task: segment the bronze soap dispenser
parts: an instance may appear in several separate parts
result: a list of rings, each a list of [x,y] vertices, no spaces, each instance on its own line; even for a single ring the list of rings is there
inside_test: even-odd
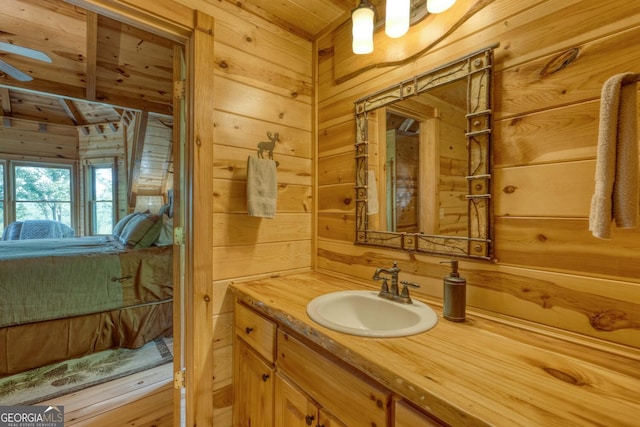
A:
[[[452,260],[450,261],[442,262],[442,264],[448,263],[451,264],[451,270],[450,275],[444,278],[443,301],[443,317],[448,320],[457,322],[461,322],[465,320],[466,308],[466,280],[460,277],[458,270],[458,260]]]

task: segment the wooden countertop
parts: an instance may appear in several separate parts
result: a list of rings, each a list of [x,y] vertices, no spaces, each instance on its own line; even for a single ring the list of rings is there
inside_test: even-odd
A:
[[[612,346],[612,352],[600,345],[571,341],[467,314],[467,321],[460,323],[450,322],[442,318],[440,307],[426,301],[439,315],[439,322],[432,330],[414,336],[382,339],[359,337],[336,332],[316,324],[306,314],[306,304],[316,296],[340,290],[376,288],[368,284],[322,273],[310,272],[230,285],[237,298],[273,319],[282,326],[305,337],[410,401],[451,425],[542,426],[631,426],[640,423],[640,353],[631,349],[627,352]]]

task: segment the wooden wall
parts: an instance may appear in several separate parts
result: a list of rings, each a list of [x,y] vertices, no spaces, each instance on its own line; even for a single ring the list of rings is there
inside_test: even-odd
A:
[[[334,82],[335,34],[328,34],[317,41],[319,86],[318,93],[318,268],[370,279],[375,267],[388,266],[397,259],[405,280],[420,282],[424,295],[442,297],[442,280],[449,268],[438,263],[444,259],[362,246],[354,246],[354,100],[483,47],[500,42],[495,52],[494,149],[493,197],[495,220],[495,262],[461,261],[459,270],[468,280],[468,309],[521,320],[599,340],[640,348],[640,230],[614,230],[612,241],[593,238],[588,230],[589,201],[593,192],[600,91],[605,80],[617,73],[640,70],[640,8],[636,2],[588,0],[543,1],[539,0],[495,0],[425,53],[404,66],[374,68],[338,84]],[[352,70],[361,59],[352,57]]]
[[[105,127],[99,130],[94,127],[87,127],[88,135],[78,129],[79,149],[79,154],[81,162],[81,177],[79,184],[80,207],[86,207],[86,180],[89,165],[99,163],[112,163],[116,169],[117,175],[117,210],[114,224],[128,213],[127,206],[127,159],[126,155],[127,127],[120,126],[115,130]],[[85,229],[87,212],[81,208],[80,222],[77,229],[87,235],[89,231]]]
[[[226,2],[208,2],[192,0],[180,0],[184,5],[201,10],[215,18],[214,52],[216,67],[211,71],[215,90],[210,95],[215,106],[211,119],[214,132],[213,180],[211,184],[214,200],[212,223],[213,231],[212,252],[213,335],[212,340],[214,372],[213,389],[214,411],[214,425],[231,425],[232,391],[232,302],[226,291],[230,282],[307,270],[311,269],[312,209],[312,110],[313,99],[312,64],[312,43],[290,34]],[[273,154],[279,165],[277,169],[278,193],[276,218],[272,219],[248,217],[246,205],[246,174],[248,157],[257,155],[258,142],[268,141],[268,133],[280,135]]]
[[[438,192],[437,203],[433,208],[437,216],[434,224],[438,228],[431,234],[437,234],[451,236],[466,236],[469,232],[468,202],[465,197],[468,191],[468,183],[466,179],[468,165],[465,134],[466,114],[466,109],[462,109],[451,103],[444,102],[438,99],[432,99],[431,105],[435,107],[438,113],[438,122],[433,125],[437,130],[439,145],[432,156],[438,164],[431,167],[439,172],[440,179],[435,188]],[[425,98],[428,95],[420,95]],[[428,170],[426,174],[430,176]]]
[[[40,131],[41,124],[35,121],[10,118],[6,118],[6,124],[0,124],[0,155],[9,155],[16,159],[31,161],[73,161],[78,160],[78,135],[75,127],[51,124],[45,124],[46,130]]]

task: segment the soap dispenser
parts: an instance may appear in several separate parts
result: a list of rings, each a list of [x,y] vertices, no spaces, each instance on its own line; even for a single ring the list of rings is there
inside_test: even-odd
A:
[[[450,275],[444,278],[443,301],[443,317],[448,320],[457,322],[461,322],[465,320],[466,302],[466,280],[460,277],[458,270],[458,260],[452,260],[450,261],[441,262],[441,264],[451,264],[451,270]]]

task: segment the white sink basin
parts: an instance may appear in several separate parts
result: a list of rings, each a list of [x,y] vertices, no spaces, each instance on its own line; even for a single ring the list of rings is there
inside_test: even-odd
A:
[[[307,307],[307,313],[312,320],[323,326],[333,330],[354,335],[372,337],[398,337],[411,335],[423,332],[432,328],[437,324],[438,316],[430,307],[419,301],[413,300],[413,304],[403,304],[378,297],[376,291],[368,291],[353,290],[334,292],[320,296],[310,301]]]

